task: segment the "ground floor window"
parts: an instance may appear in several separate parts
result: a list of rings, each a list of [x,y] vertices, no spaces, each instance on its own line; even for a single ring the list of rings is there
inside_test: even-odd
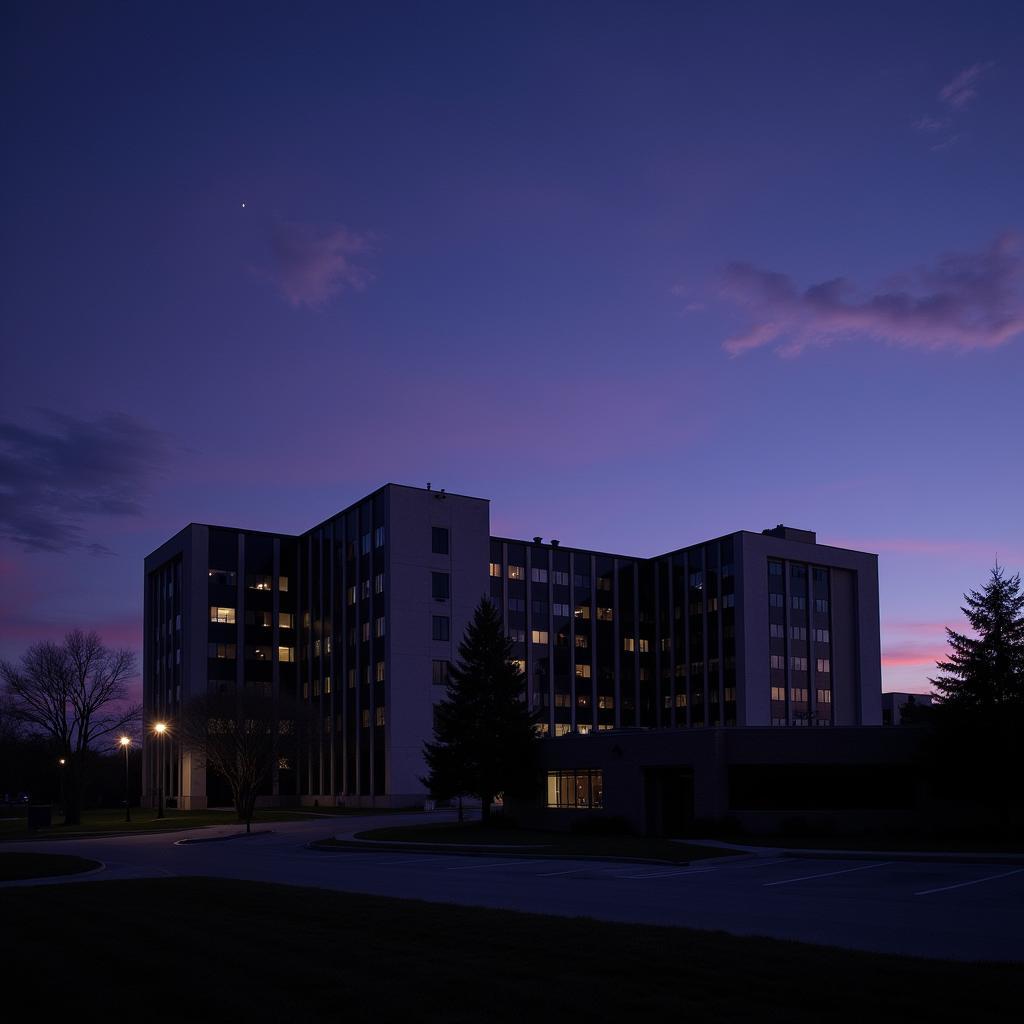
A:
[[[601,809],[603,805],[603,772],[599,770],[570,770],[570,771],[547,772],[547,797],[546,806],[550,808],[589,809]]]

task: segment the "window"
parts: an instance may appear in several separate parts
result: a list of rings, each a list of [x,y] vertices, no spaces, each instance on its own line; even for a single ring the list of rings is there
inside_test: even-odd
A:
[[[449,681],[450,661],[435,659],[432,662],[432,683],[436,685],[447,685]]]
[[[828,689],[819,689],[816,691],[817,701],[820,704],[831,704],[832,692]]]
[[[612,608],[606,608],[598,607],[596,611],[596,618],[600,621],[613,621],[613,612]]]
[[[375,619],[374,625],[375,633],[374,632],[375,637],[379,638],[384,636],[386,631],[386,622],[384,616],[380,616]]]
[[[770,637],[777,639],[784,639],[785,635],[784,625],[779,623],[770,623]]]
[[[515,643],[525,643],[526,635],[525,630],[521,628],[510,628],[507,632],[508,639]]]
[[[642,638],[639,641],[639,649],[640,653],[649,653],[649,640]]]
[[[791,699],[796,702],[806,702],[808,699],[808,690],[805,688],[791,688]]]
[[[556,693],[554,696],[554,706],[566,708],[571,707],[571,695],[567,693]]]
[[[361,554],[366,555],[370,554],[370,549],[371,533],[366,533],[361,536],[360,547]]]
[[[378,526],[374,532],[374,546],[379,548],[384,545],[385,539],[385,528],[382,526]]]
[[[382,594],[384,590],[384,573],[377,573],[374,578],[374,594]]]
[[[245,648],[245,656],[247,659],[269,661],[272,657],[272,648],[266,645],[250,645]]]
[[[815,599],[815,610],[820,613],[827,613],[829,609],[828,600],[824,599]]]
[[[347,672],[347,686],[350,690],[355,688],[355,683],[356,673],[354,668],[350,668]]]
[[[221,570],[214,570],[212,569],[208,571],[209,582],[218,585],[230,586],[235,587],[237,580],[237,575],[235,571]]]
[[[784,656],[778,655],[770,655],[770,669],[777,669],[781,670],[785,668],[785,660]]]
[[[555,736],[562,736],[567,734],[570,732],[571,728],[570,724],[566,723],[556,723],[555,728]]]
[[[502,567],[500,563],[491,562],[489,565],[490,576],[500,578],[502,575]]]
[[[375,663],[375,681],[380,683],[385,681],[385,661],[380,660]]]
[[[537,600],[532,601],[532,611],[535,616],[542,616],[546,617],[548,613],[548,605],[547,601]]]
[[[518,673],[523,674],[526,670],[526,661],[523,659],[512,659],[509,663],[513,666]]]
[[[331,678],[329,675],[324,677],[324,682],[323,691],[325,695],[331,695]]]
[[[449,555],[449,532],[447,528],[441,527],[432,527],[432,554]]]
[[[801,595],[792,595],[791,600],[792,608],[795,610],[806,610],[806,597]]]
[[[208,657],[216,659],[236,659],[236,644],[208,643]]]
[[[813,571],[813,579],[815,583],[826,583],[828,578],[827,574],[829,570],[822,568],[815,568]]]
[[[574,770],[576,771],[547,772],[547,807],[569,809],[601,809],[603,805],[603,772],[599,770]]]
[[[448,600],[450,589],[450,578],[448,573],[444,572],[432,572],[431,577],[431,587],[432,597],[436,600]]]
[[[576,606],[574,610],[574,617],[579,620],[590,620],[590,605],[582,604]]]
[[[576,704],[577,702],[577,707],[584,708],[589,708],[590,706],[591,699],[589,694],[582,693],[577,695]]]
[[[210,606],[210,622],[234,624],[236,620],[235,617],[235,608],[216,606]]]
[[[556,617],[568,617],[570,613],[569,605],[565,603],[556,603],[558,602],[552,604],[552,614]]]
[[[770,607],[779,608],[784,607],[784,595],[780,593],[769,593],[769,601]]]
[[[590,578],[588,574],[583,574],[575,573],[573,579],[575,589],[589,590],[590,586]]]
[[[438,616],[432,616],[432,639],[436,641],[448,641],[450,638],[450,620],[448,616]]]
[[[635,643],[634,638],[630,637],[623,637],[623,647],[624,651],[631,652],[635,651]]]
[[[771,700],[780,701],[785,701],[785,687],[773,686],[771,689]]]
[[[347,589],[347,603],[350,607],[355,604],[357,599],[357,589],[354,584]]]
[[[371,594],[371,580],[367,579],[360,582],[360,595],[362,599],[368,599]]]
[[[375,716],[375,722],[378,727],[385,725],[385,707],[383,705],[376,707]]]
[[[736,687],[724,687],[724,700],[727,702],[734,702],[736,699]]]
[[[729,593],[722,596],[722,605],[723,609],[728,608],[735,608],[735,593]]]
[[[531,578],[533,583],[548,583],[548,569],[535,567],[531,569]]]
[[[589,648],[589,636],[584,633],[579,633],[575,635],[575,647],[581,649],[585,649]]]
[[[369,709],[364,708],[361,712],[361,726],[364,728],[368,728],[370,724],[370,713]]]
[[[278,583],[279,591],[283,593],[288,592],[289,588],[289,578],[286,576],[279,576]]]
[[[293,614],[288,612],[279,612],[279,627],[289,629],[293,628],[294,620]]]
[[[314,679],[313,684],[313,697],[320,697],[320,683],[319,679]],[[305,684],[304,686],[304,692],[305,690]]]
[[[591,666],[588,664],[577,664],[575,667],[575,674],[578,679],[587,679],[591,678]]]
[[[249,588],[261,591],[268,591],[272,590],[272,577],[259,575],[250,575],[248,584]]]
[[[815,629],[813,632],[815,642],[828,644],[830,641],[830,637],[829,630],[825,629]]]
[[[800,626],[791,626],[790,631],[790,637],[792,640],[803,641],[807,640],[807,631],[806,627]]]
[[[783,576],[783,566],[781,562],[769,561],[768,565],[769,569],[769,576]]]
[[[364,642],[368,642],[370,638],[370,626],[369,622],[365,622],[361,624],[361,640]]]
[[[531,643],[538,644],[547,645],[549,641],[549,633],[545,630],[535,629],[531,631]]]
[[[830,673],[830,659],[824,658],[818,658],[816,661],[816,671],[819,673]]]
[[[508,605],[508,610],[511,612],[525,612],[525,600],[521,598],[509,598]]]
[[[806,566],[799,564],[791,564],[791,577],[794,579],[805,579],[807,574]]]
[[[525,567],[511,564],[508,567],[508,580],[525,580]]]
[[[685,708],[687,705],[687,695],[684,693],[677,693],[675,699],[675,706],[678,708]]]
[[[569,582],[569,576],[568,572],[560,571],[553,571],[553,583],[556,585],[568,586]]]
[[[278,646],[278,660],[281,662],[294,662],[295,658],[295,648],[290,646]]]
[[[734,564],[730,562],[724,562],[721,566],[721,575],[724,577],[730,577],[734,575]]]
[[[806,672],[808,669],[808,661],[807,657],[799,656],[794,656],[790,658],[792,671],[799,671]]]
[[[614,709],[615,703],[614,697],[611,695],[600,695],[599,693],[597,700],[597,707],[600,709]]]
[[[613,584],[610,576],[602,576],[597,579],[597,589],[600,591],[612,591]]]

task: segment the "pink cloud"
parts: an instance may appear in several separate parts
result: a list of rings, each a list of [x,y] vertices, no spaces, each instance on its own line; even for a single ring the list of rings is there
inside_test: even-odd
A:
[[[978,96],[977,85],[980,78],[995,66],[993,61],[983,63],[977,63],[961,71],[939,91],[938,98],[954,110],[962,111]]]
[[[964,351],[997,348],[1024,332],[1024,297],[1021,293],[1024,266],[1017,234],[1006,232],[980,252],[945,254],[934,265],[898,275],[906,284],[863,294],[843,277],[822,281],[800,290],[789,275],[740,262],[729,264],[723,275],[720,297],[746,311],[753,323],[723,343],[724,349],[734,356],[772,344],[779,355],[792,357],[813,346],[854,337],[929,350],[948,348]]]
[[[886,646],[882,652],[882,668],[890,668],[898,666],[928,666],[933,669],[937,662],[946,658],[949,652],[947,644],[923,644],[908,643]]]
[[[320,307],[347,287],[361,291],[372,279],[372,274],[354,262],[354,258],[368,252],[369,239],[342,226],[323,228],[302,224],[284,223],[274,226],[270,241],[273,264],[271,276],[283,296],[294,306]]]

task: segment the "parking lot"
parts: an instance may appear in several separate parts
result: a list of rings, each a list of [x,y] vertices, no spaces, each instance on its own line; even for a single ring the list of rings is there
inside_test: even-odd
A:
[[[317,821],[274,825],[274,832],[239,841],[179,845],[181,834],[105,838],[30,844],[37,849],[102,859],[106,869],[90,879],[199,875],[245,879],[569,916],[589,916],[605,920],[714,929],[890,953],[970,960],[1024,960],[1024,864],[814,858],[802,856],[733,857],[680,865],[572,860],[535,855],[386,852],[370,848],[325,852],[308,848],[308,842],[331,834],[330,825]]]

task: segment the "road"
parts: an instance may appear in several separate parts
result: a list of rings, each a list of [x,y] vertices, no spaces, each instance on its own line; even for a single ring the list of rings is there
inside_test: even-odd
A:
[[[542,852],[530,860],[500,850],[477,855],[377,851],[323,852],[306,848],[311,841],[381,826],[381,817],[274,823],[269,834],[221,842],[181,843],[235,831],[222,828],[150,835],[0,844],[0,850],[60,852],[103,861],[104,870],[66,881],[201,876],[232,878],[567,916],[587,916],[603,920],[723,930],[738,935],[756,935],[888,953],[969,960],[1024,960],[1024,865],[818,859],[787,856],[735,857],[683,866],[544,858]],[[388,826],[424,821],[423,814],[387,817]],[[28,884],[54,884],[49,878]]]

